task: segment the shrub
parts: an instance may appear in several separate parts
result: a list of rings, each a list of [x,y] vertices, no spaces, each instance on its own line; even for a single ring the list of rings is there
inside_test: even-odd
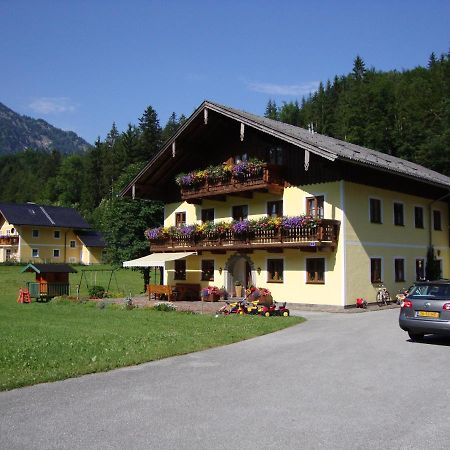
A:
[[[99,286],[93,285],[95,286],[92,286],[88,289],[89,295],[92,298],[101,298],[105,297],[105,289],[103,286]]]
[[[176,311],[176,307],[173,303],[169,302],[159,302],[155,304],[153,308],[155,310],[167,312],[174,311]]]

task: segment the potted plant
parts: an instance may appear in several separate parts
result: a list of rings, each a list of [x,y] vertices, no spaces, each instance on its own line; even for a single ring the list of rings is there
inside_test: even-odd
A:
[[[235,296],[237,297],[241,297],[242,295],[242,282],[240,280],[236,280],[234,284],[235,286]]]
[[[201,290],[201,296],[203,301],[207,301],[212,302],[218,301],[220,298],[220,291],[218,287],[214,286],[207,286]]]

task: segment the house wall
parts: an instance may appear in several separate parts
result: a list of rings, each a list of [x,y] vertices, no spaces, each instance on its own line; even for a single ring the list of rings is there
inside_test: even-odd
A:
[[[282,198],[257,192],[252,199],[227,196],[227,202],[204,200],[201,205],[193,205],[185,202],[166,205],[165,226],[175,225],[175,212],[185,211],[187,224],[201,221],[201,208],[215,208],[215,220],[231,220],[231,209],[233,205],[248,204],[249,218],[257,218],[266,214],[266,201],[283,199],[283,214],[290,216],[306,213],[306,197],[325,195],[324,218],[341,220],[339,243],[334,251],[315,251],[318,249],[286,249],[281,254],[257,250],[246,255],[254,266],[252,284],[270,289],[275,300],[299,303],[325,304],[339,306],[355,305],[356,298],[362,297],[371,302],[375,301],[378,284],[372,284],[370,277],[370,258],[382,258],[382,280],[393,296],[401,289],[412,284],[416,278],[416,259],[426,259],[430,233],[430,200],[421,197],[344,181],[340,181],[285,188]],[[198,283],[203,287],[209,284],[233,290],[232,280],[225,269],[229,258],[238,253],[214,254],[205,251],[201,256],[187,257],[187,278],[185,282]],[[431,209],[441,211],[442,231],[432,230],[431,235],[437,258],[441,260],[443,277],[450,278],[449,223],[449,214],[447,202],[436,202],[431,205]],[[306,279],[306,258],[325,258],[325,284],[307,284]],[[267,282],[267,261],[270,257],[284,260],[284,278],[282,283]],[[369,198],[379,198],[382,203],[382,224],[369,223]],[[214,282],[200,282],[201,259],[213,259],[215,263]],[[405,259],[405,282],[396,282],[394,265],[395,258]],[[404,210],[404,226],[394,225],[394,202],[402,203]],[[416,228],[414,220],[414,206],[424,207],[424,229]],[[165,275],[166,282],[173,285],[173,263],[169,263]],[[261,273],[257,273],[256,268],[261,268]],[[219,266],[223,269],[220,275]]]
[[[354,304],[357,297],[362,297],[371,302],[375,301],[378,284],[372,284],[370,278],[370,258],[382,258],[382,282],[394,296],[400,289],[410,286],[416,279],[416,259],[426,259],[430,236],[430,219],[429,208],[431,200],[420,197],[354,183],[345,182],[346,223],[345,228],[346,258],[346,280],[347,304]],[[443,202],[432,203],[431,209],[441,211],[442,231],[431,231],[432,242],[438,258],[442,260],[442,276],[447,279],[450,275],[450,263],[448,221],[448,205]],[[382,224],[371,223],[369,217],[369,198],[377,198],[381,200],[382,210]],[[396,282],[394,264],[395,258],[403,258],[405,262],[405,282]],[[404,210],[404,226],[394,225],[394,202],[402,203]],[[423,206],[424,214],[424,229],[416,228],[414,218],[414,206]]]
[[[0,262],[4,262],[8,260],[16,261],[19,260],[19,245],[9,245],[0,243]],[[14,226],[6,221],[0,213],[0,236],[16,236],[18,235],[17,231]]]
[[[102,252],[102,248],[89,248],[85,247],[73,230],[68,228],[29,226],[18,226],[17,230],[20,235],[20,246],[19,250],[21,262],[52,263],[71,263],[96,264],[101,262]],[[39,230],[39,237],[33,237],[33,230]],[[54,234],[56,230],[60,231],[60,237],[55,239]],[[38,257],[33,257],[33,249],[38,250]],[[59,249],[59,257],[54,257],[54,250]],[[74,246],[71,248],[71,240]]]
[[[87,247],[79,241],[80,242],[81,252],[81,263],[87,265],[95,264],[99,264],[102,263],[103,249],[104,248],[94,247]]]
[[[319,251],[314,248],[304,250],[294,249],[286,249],[281,253],[270,253],[259,249],[247,255],[254,268],[252,281],[255,286],[269,288],[275,300],[296,303],[306,303],[344,305],[343,291],[341,287],[344,279],[343,264],[343,248],[338,244],[336,251]],[[166,204],[164,226],[175,226],[175,213],[186,211],[186,223],[190,224],[201,221],[201,209],[215,208],[215,221],[231,221],[232,205],[248,205],[249,216],[252,220],[267,214],[267,201],[283,199],[283,215],[294,216],[306,213],[306,197],[324,195],[324,217],[328,219],[344,220],[340,207],[342,186],[341,182],[329,182],[298,187],[287,187],[281,197],[262,193],[255,193],[252,199],[228,196],[226,202],[204,200],[201,205],[189,204],[185,202]],[[225,269],[229,258],[240,252],[228,252],[224,254],[214,254],[204,251],[201,256],[189,256],[186,261],[187,272],[185,281],[177,282],[198,283],[203,287],[210,285],[227,287],[229,292],[233,290],[233,281],[231,276]],[[325,284],[306,284],[306,258],[325,258]],[[284,269],[283,283],[267,281],[267,259],[283,259]],[[201,282],[201,259],[213,259],[215,264],[214,282]],[[174,284],[178,281],[173,279],[174,271],[174,263],[167,263],[165,274],[165,283]],[[260,275],[255,269],[261,268]],[[219,266],[223,269],[220,275]]]

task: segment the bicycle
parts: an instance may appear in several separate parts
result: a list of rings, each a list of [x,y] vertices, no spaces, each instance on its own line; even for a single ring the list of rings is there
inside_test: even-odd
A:
[[[391,301],[391,296],[389,292],[383,284],[382,284],[378,287],[378,291],[376,295],[376,301],[378,305],[378,306],[389,305]]]

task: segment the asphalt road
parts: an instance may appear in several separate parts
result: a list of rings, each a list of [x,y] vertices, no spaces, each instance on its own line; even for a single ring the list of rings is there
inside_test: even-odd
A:
[[[412,343],[397,325],[398,309],[358,314],[307,313],[308,322],[274,334],[219,348],[133,367],[0,393],[0,446],[2,450],[21,449],[313,449],[449,449],[450,430],[450,341],[430,338],[426,343]]]

